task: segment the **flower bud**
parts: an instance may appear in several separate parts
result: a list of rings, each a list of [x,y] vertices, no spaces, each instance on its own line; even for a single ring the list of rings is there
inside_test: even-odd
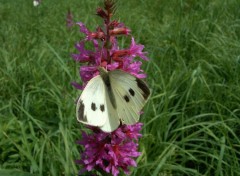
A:
[[[90,32],[91,33],[87,36],[90,38],[97,39],[105,40],[105,34],[102,32]]]
[[[98,9],[97,7],[97,15],[105,19],[108,17],[106,13],[103,9],[99,7]]]
[[[129,55],[129,50],[117,50],[113,52],[112,56],[113,58],[122,57]]]
[[[112,30],[110,30],[110,35],[129,35],[131,31],[131,30],[125,27],[121,27],[123,28],[116,28]]]

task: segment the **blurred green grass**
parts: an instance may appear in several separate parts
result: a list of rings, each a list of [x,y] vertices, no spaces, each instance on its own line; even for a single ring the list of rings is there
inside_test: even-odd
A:
[[[236,0],[223,1],[219,0],[211,1],[204,0],[200,1],[188,0],[175,1],[159,0],[120,0],[118,4],[118,8],[115,18],[126,24],[131,30],[137,42],[145,45],[145,49],[149,54],[151,61],[143,63],[148,76],[147,80],[152,90],[152,96],[145,108],[144,114],[141,120],[144,124],[143,137],[140,142],[140,150],[142,154],[138,159],[138,168],[132,168],[132,175],[195,175],[240,175],[240,55],[240,2]],[[68,31],[65,20],[69,7],[73,13],[75,22],[82,21],[92,30],[101,22],[94,14],[97,6],[101,5],[100,1],[57,0],[45,1],[38,7],[33,7],[32,1],[6,1],[0,0],[0,133],[0,174],[7,175],[7,168],[10,176],[16,170],[35,175],[76,175],[80,168],[73,162],[80,157],[80,147],[76,145],[76,140],[81,138],[80,128],[84,130],[84,126],[76,122],[74,102],[81,93],[70,85],[71,80],[81,82],[78,73],[79,65],[71,59],[70,53],[76,52],[74,44],[82,39],[83,35],[79,33],[78,26]],[[21,175],[17,171],[15,175]]]

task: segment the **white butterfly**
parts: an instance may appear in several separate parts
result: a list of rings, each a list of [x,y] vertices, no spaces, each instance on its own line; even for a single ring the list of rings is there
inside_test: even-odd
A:
[[[107,72],[103,67],[99,67],[100,75],[93,78],[88,82],[79,99],[78,100],[76,110],[76,114],[78,121],[88,125],[100,127],[103,131],[107,132],[111,132],[118,128],[119,124],[126,124],[130,125],[134,124],[139,121],[140,113],[150,94],[150,91],[146,83],[130,74],[120,70],[115,70]]]
[[[34,0],[33,3],[33,4],[35,7],[39,5],[40,4],[40,0]]]

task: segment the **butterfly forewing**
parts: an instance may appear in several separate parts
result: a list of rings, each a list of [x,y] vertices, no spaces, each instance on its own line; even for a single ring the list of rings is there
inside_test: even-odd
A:
[[[110,72],[109,71],[109,75],[112,86],[112,90],[116,100],[117,112],[120,118],[124,124],[134,124],[139,121],[140,113],[150,94],[150,91],[147,85],[141,80],[125,72],[119,70],[115,70]]]
[[[79,121],[86,124],[94,126],[102,126],[105,124],[108,117],[108,109],[105,94],[106,94],[105,85],[101,77],[102,76],[97,76],[90,80],[84,89],[77,103],[76,113],[78,121]]]

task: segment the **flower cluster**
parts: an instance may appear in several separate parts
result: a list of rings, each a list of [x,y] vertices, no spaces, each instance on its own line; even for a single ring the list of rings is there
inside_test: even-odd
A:
[[[77,89],[83,89],[89,80],[99,74],[98,67],[100,66],[105,68],[109,71],[117,69],[120,69],[133,75],[138,78],[145,78],[146,76],[141,68],[142,62],[134,60],[137,57],[147,61],[146,52],[143,52],[144,46],[136,43],[134,39],[131,35],[131,31],[122,23],[115,20],[111,20],[115,7],[113,0],[104,0],[105,9],[97,8],[97,15],[103,19],[104,23],[102,27],[97,27],[95,31],[91,31],[81,22],[76,23],[80,28],[80,32],[84,34],[85,38],[74,46],[80,52],[76,54],[72,54],[72,58],[78,62],[86,64],[80,67],[80,76],[83,83],[82,85],[76,82],[71,83]],[[84,167],[80,172],[80,174],[86,171],[91,171],[96,170],[101,172],[110,173],[115,176],[119,174],[121,168],[125,174],[129,174],[129,167],[132,166],[136,167],[136,163],[133,158],[139,157],[140,152],[137,152],[138,144],[138,138],[141,137],[140,131],[142,126],[141,122],[133,125],[122,125],[116,130],[110,133],[103,132],[98,127],[87,127],[93,132],[89,134],[82,132],[82,139],[77,143],[85,147],[81,155],[81,159],[76,162]],[[118,46],[118,42],[117,40],[119,36],[131,37],[131,43],[129,48],[122,49]],[[91,50],[88,46],[89,42],[92,46]]]
[[[139,61],[134,61],[134,58],[139,57],[145,60],[149,60],[146,56],[147,52],[143,52],[144,46],[136,43],[133,37],[131,39],[131,44],[129,48],[125,49],[120,49],[117,40],[117,36],[121,35],[130,36],[130,30],[121,23],[120,23],[115,20],[110,22],[111,13],[111,9],[106,9],[106,11],[98,7],[97,11],[97,15],[103,18],[105,28],[97,27],[96,31],[94,32],[89,31],[85,25],[81,22],[77,23],[80,27],[80,31],[86,35],[84,40],[81,41],[75,45],[76,49],[80,52],[77,54],[72,54],[72,58],[81,63],[86,63],[86,65],[80,67],[80,75],[82,80],[85,85],[90,79],[99,74],[98,67],[101,66],[107,68],[107,70],[121,69],[139,78],[145,78],[146,76],[140,68],[143,62]],[[89,50],[85,48],[85,42],[92,42],[94,50]],[[83,89],[84,86],[82,86],[75,82],[71,84],[78,89]]]
[[[112,173],[112,175],[117,176],[119,173],[119,167],[123,170],[125,174],[129,174],[129,166],[136,166],[136,162],[131,158],[138,157],[141,153],[137,151],[138,143],[137,145],[138,138],[142,136],[139,132],[142,126],[142,123],[138,123],[134,125],[123,125],[112,133],[106,133],[95,127],[89,127],[94,133],[89,135],[82,131],[82,139],[76,143],[84,146],[85,150],[82,154],[81,160],[77,160],[77,163],[82,165],[85,167],[80,171],[80,175],[81,174],[86,171],[90,171],[98,168],[108,173]]]

